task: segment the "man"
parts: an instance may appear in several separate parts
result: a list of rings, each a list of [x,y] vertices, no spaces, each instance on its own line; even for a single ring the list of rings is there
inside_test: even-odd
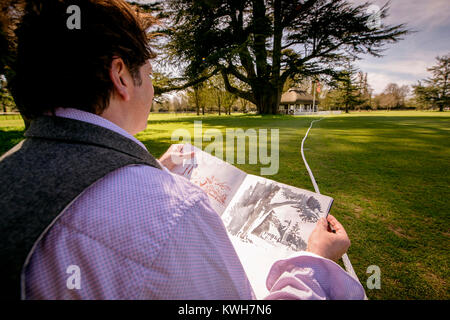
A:
[[[242,266],[228,238],[223,224],[203,191],[183,178],[168,172],[173,164],[173,156],[166,156],[157,161],[133,135],[145,129],[153,95],[150,59],[153,55],[147,44],[145,22],[123,0],[84,0],[80,1],[46,0],[28,1],[25,17],[18,31],[18,52],[17,75],[13,86],[17,104],[25,116],[33,120],[24,141],[0,158],[0,257],[6,285],[2,291],[6,298],[13,298],[20,293],[21,299],[251,299],[255,297]],[[331,299],[361,299],[365,296],[362,286],[335,263],[346,251],[350,243],[344,228],[330,215],[328,221],[337,232],[331,233],[325,220],[320,220],[309,241],[308,251],[275,263],[267,278],[268,298]],[[81,8],[81,29],[70,29],[66,27],[67,7],[75,3]],[[191,157],[175,149],[171,154],[180,157]]]

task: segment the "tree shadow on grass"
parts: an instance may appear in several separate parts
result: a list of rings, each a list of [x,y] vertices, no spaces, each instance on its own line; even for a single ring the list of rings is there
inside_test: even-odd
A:
[[[185,129],[190,131],[191,139],[194,139],[194,121],[201,121],[202,134],[205,135],[207,130],[212,129],[217,129],[221,131],[225,137],[227,129],[241,129],[245,131],[249,129],[255,129],[258,135],[258,129],[280,129],[280,143],[288,143],[294,138],[297,140],[303,136],[298,134],[298,130],[302,129],[306,130],[312,120],[318,119],[318,117],[297,117],[282,115],[244,115],[220,116],[216,115],[198,116],[193,116],[180,116],[179,118],[163,119],[159,120],[150,118],[147,129],[136,136],[148,149],[155,157],[162,155],[172,144],[177,142],[171,141],[171,134],[177,129]],[[268,144],[271,140],[271,133],[269,130],[268,135]],[[204,141],[203,148],[210,143]],[[223,143],[226,143],[225,138]]]
[[[299,120],[307,120],[312,118],[301,118],[292,116],[282,115],[231,115],[233,116],[225,115],[208,115],[206,116],[183,116],[160,120],[156,119],[149,118],[148,123],[149,126],[161,124],[178,123],[181,125],[194,124],[194,121],[201,121],[205,124],[211,126],[216,126],[233,127],[237,126],[242,127],[261,127],[262,122],[270,124],[273,121],[282,120],[284,124],[287,120],[288,124],[291,120],[295,120],[290,124],[294,125]]]
[[[439,134],[448,134],[449,131],[441,128],[450,125],[450,117],[444,115],[442,116],[422,116],[369,116],[371,117],[365,116],[341,117],[331,117],[326,119],[326,127],[330,129],[342,129],[344,124],[347,130],[349,129],[395,129],[399,126],[404,128],[409,126],[413,129],[424,129],[434,131]],[[317,126],[321,126],[323,124],[317,124]]]

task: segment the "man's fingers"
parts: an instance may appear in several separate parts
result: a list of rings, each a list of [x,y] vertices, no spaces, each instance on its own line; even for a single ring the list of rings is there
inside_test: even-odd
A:
[[[182,149],[183,145],[179,144],[173,144],[169,147],[168,151],[169,150],[173,152],[180,151]]]
[[[188,153],[193,152],[194,152],[194,148],[192,146],[183,144],[179,144],[180,148],[179,151],[182,152]]]
[[[329,222],[332,227],[336,232],[336,233],[345,232],[345,230],[341,223],[333,216],[330,213],[327,217],[328,222]]]
[[[181,153],[180,156],[184,159],[191,159],[195,154],[195,152],[193,151],[191,152]]]
[[[194,157],[195,153],[196,152],[188,152],[184,153],[178,152],[176,152],[172,154],[173,156],[174,157],[180,160],[186,159],[190,159]]]

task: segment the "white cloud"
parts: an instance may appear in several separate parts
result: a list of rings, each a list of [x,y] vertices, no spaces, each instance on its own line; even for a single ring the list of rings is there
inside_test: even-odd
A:
[[[397,24],[407,22],[409,26],[413,26],[422,30],[436,28],[434,27],[450,24],[450,13],[448,0],[395,0],[390,3],[389,15],[383,23],[392,24]],[[370,2],[380,7],[382,7],[388,0],[371,0]],[[367,0],[349,0],[358,5],[365,3]]]
[[[380,72],[381,71],[398,74],[403,74],[418,77],[423,77],[427,76],[427,69],[431,66],[430,61],[420,60],[414,60],[411,59],[407,60],[381,61],[378,63],[368,62],[362,61],[358,63],[361,69],[368,71]]]
[[[403,78],[393,75],[389,75],[384,73],[380,73],[372,72],[368,74],[368,82],[370,86],[374,89],[374,94],[378,94],[383,92],[386,87],[389,83],[395,83],[399,85],[400,86],[404,85],[408,85],[410,86],[417,83],[416,81],[410,80],[406,80]]]
[[[388,17],[388,23],[400,23],[405,20],[412,26],[429,30],[436,27],[444,25],[449,25],[450,15],[449,4],[448,0],[431,0],[427,1],[419,0],[397,0],[392,2],[391,8],[392,8],[390,17]]]

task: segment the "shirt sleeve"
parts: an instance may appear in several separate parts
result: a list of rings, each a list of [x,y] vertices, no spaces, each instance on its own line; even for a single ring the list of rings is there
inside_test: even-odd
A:
[[[211,206],[206,194],[197,187],[191,187],[189,203],[179,204],[180,209],[179,218],[168,240],[144,276],[141,293],[139,299],[202,300],[250,300],[254,298],[254,294],[243,268],[228,237],[224,226],[220,217]]]
[[[266,282],[266,286],[270,293],[265,299],[270,300],[280,299],[323,300],[327,299],[340,300],[361,300],[365,299],[365,291],[359,281],[351,276],[335,262],[309,252],[301,252],[290,258],[276,261],[270,269]]]

